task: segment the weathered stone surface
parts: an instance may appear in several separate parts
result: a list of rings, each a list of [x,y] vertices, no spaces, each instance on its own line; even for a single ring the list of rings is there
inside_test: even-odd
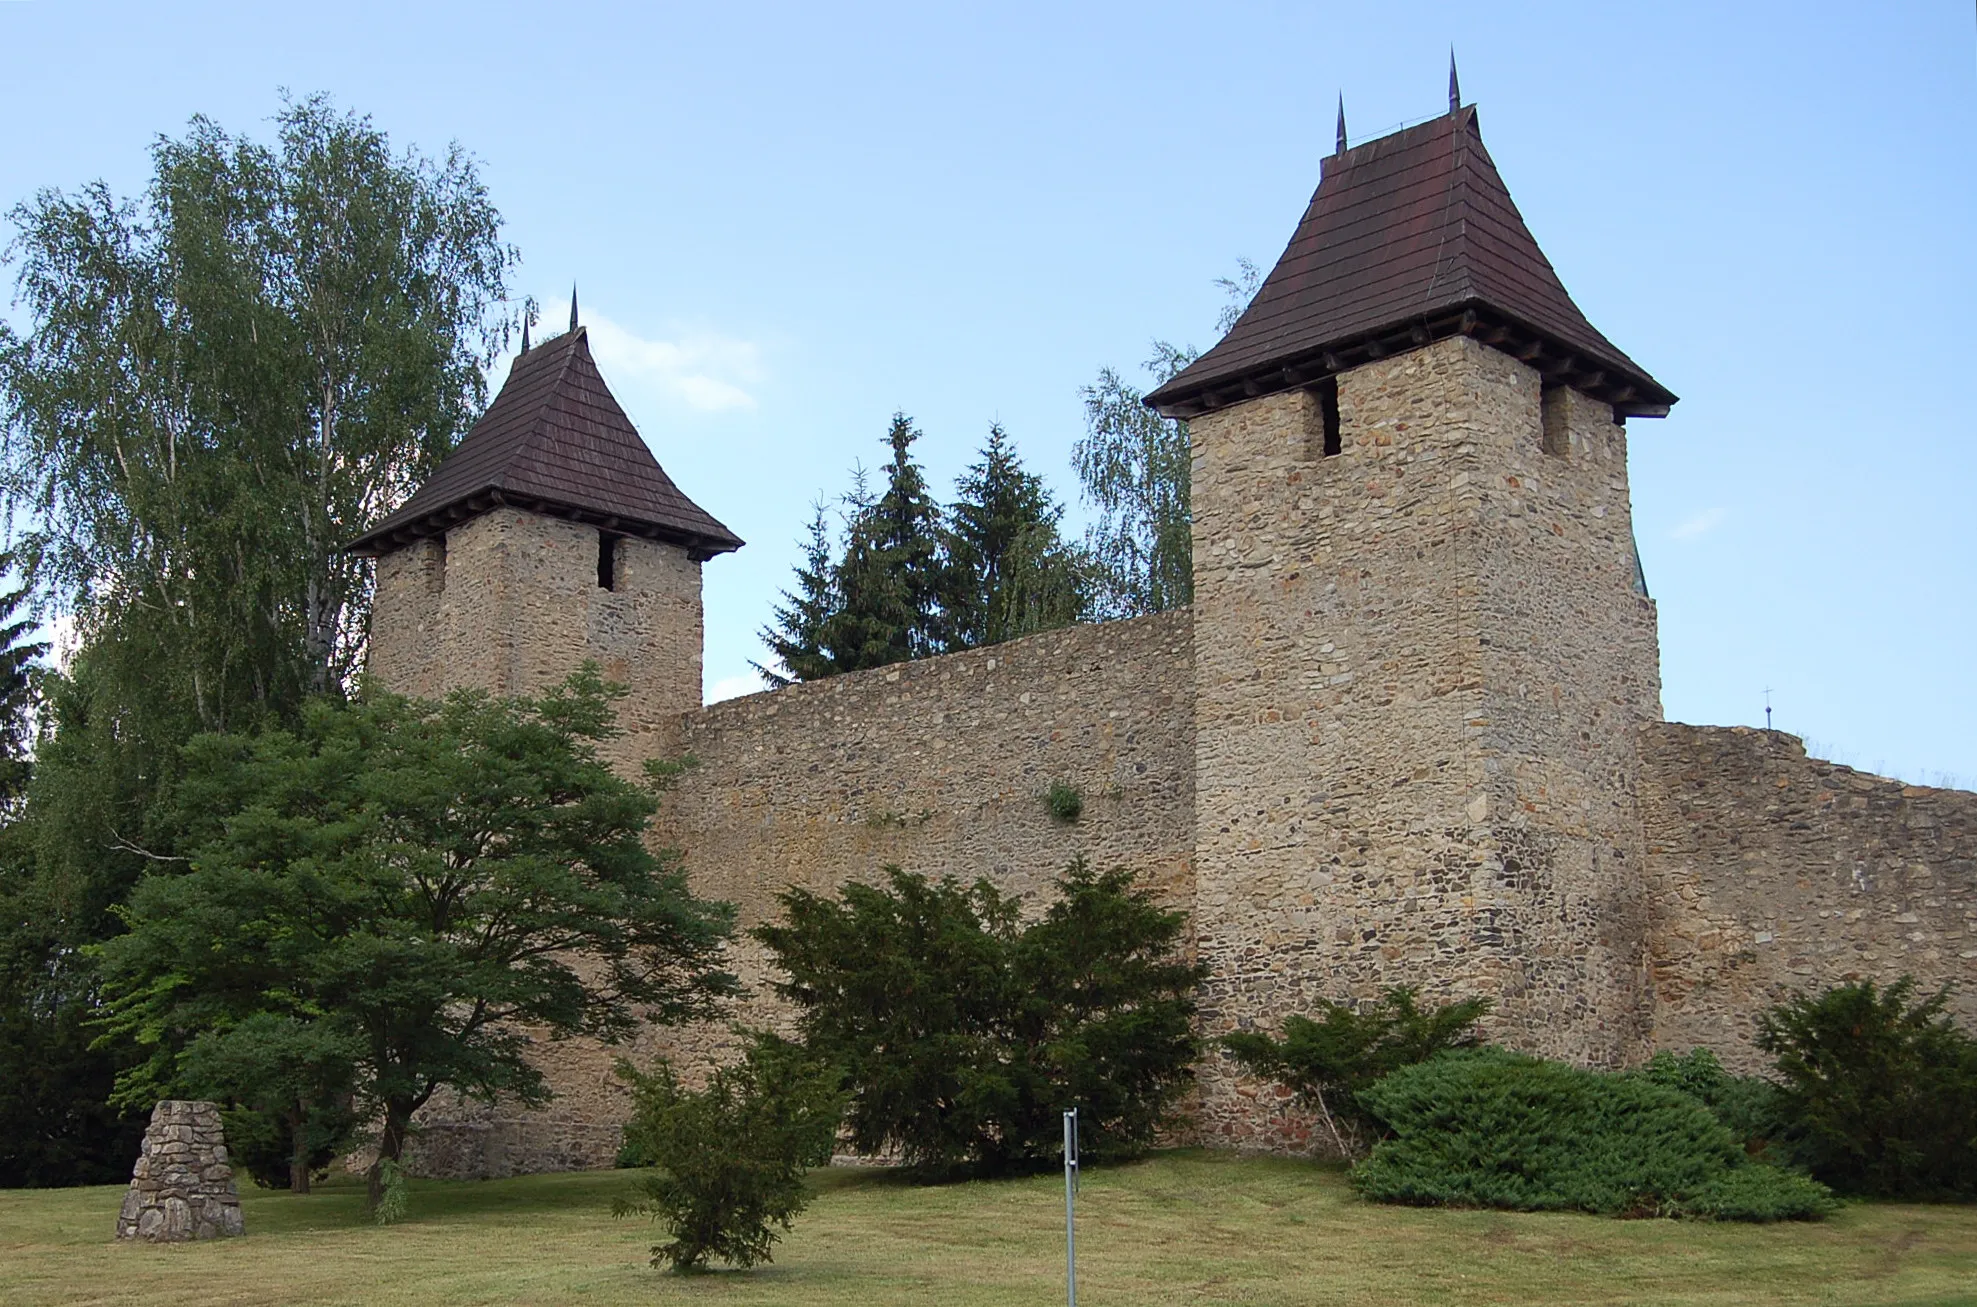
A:
[[[218,1105],[205,1101],[163,1100],[155,1107],[117,1224],[116,1238],[171,1242],[239,1235],[245,1231],[232,1169],[228,1163]]]
[[[1912,786],[1806,756],[1801,740],[1783,733],[1665,723],[1647,728],[1642,792],[1648,842],[1654,1033],[1657,1048],[1710,1047],[1732,1068],[1755,1071],[1763,1059],[1752,1044],[1757,1014],[1791,993],[1815,990],[1850,978],[1887,983],[1914,974],[1925,993],[1953,984],[1953,1010],[1967,1028],[1977,1028],[1977,793]]]

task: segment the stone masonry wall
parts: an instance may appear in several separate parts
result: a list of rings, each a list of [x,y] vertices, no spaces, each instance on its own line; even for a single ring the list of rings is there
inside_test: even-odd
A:
[[[511,508],[499,508],[451,528],[444,541],[422,541],[378,559],[369,670],[386,688],[432,698],[465,686],[503,695],[539,692],[564,678],[587,658],[598,661],[606,678],[631,686],[632,693],[617,706],[620,724],[633,736],[672,735],[682,715],[700,706],[703,630],[700,565],[675,545],[628,537],[617,540],[614,589],[598,586],[596,528]],[[628,742],[614,752],[630,760]]]
[[[1736,1071],[1758,1071],[1765,1060],[1752,1045],[1756,1015],[1793,992],[1816,991],[1851,978],[1887,983],[1912,973],[1927,993],[1947,982],[1956,986],[1952,1010],[1967,1029],[1977,1029],[1977,793],[1914,786],[1807,757],[1801,740],[1784,733],[1667,723],[1649,727],[1644,736],[1643,801],[1648,847],[1655,1047],[1675,1051],[1708,1046]]]
[[[719,703],[683,716],[678,736],[648,735],[632,743],[640,756],[694,756],[699,762],[666,797],[654,841],[681,849],[695,893],[736,903],[742,930],[774,916],[774,894],[790,885],[831,893],[849,878],[876,880],[888,863],[931,876],[983,877],[1040,908],[1055,876],[1079,853],[1100,867],[1129,866],[1176,907],[1192,903],[1192,616],[1185,610],[1147,618],[1047,632],[998,646],[837,677]],[[585,1038],[541,1044],[539,1058],[558,1097],[541,1112],[435,1100],[410,1155],[423,1174],[472,1177],[611,1165],[629,1103],[612,1065],[622,1055],[642,1064],[663,1053],[692,1075],[731,1055],[731,1021],[770,1026],[783,1020],[763,951],[743,937],[732,950],[732,965],[750,992],[730,1019],[691,1028],[649,1031],[628,1047],[610,1048]],[[1051,819],[1042,795],[1058,779],[1079,787],[1084,809],[1074,825]]]
[[[1478,342],[1458,337],[1357,368],[1339,377],[1340,453],[1323,455],[1321,404],[1306,392],[1254,399],[1194,420],[1197,939],[1213,974],[1204,997],[1205,1033],[1275,1024],[1321,999],[1369,999],[1393,984],[1416,984],[1434,1001],[1481,993],[1497,1001],[1490,1034],[1500,1041],[1581,1062],[1614,1063],[1643,1046],[1641,905],[1626,876],[1643,861],[1630,770],[1634,723],[1659,714],[1652,606],[1634,593],[1623,437],[1603,407],[1573,396],[1562,415],[1573,437],[1547,454],[1538,374]],[[1274,1088],[1242,1079],[1224,1059],[1204,1066],[1203,1116],[1208,1143],[1295,1149],[1309,1131]]]

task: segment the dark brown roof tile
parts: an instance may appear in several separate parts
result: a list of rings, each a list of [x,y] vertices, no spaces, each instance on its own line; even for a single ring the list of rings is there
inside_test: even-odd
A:
[[[1474,105],[1325,159],[1320,183],[1289,245],[1240,319],[1220,342],[1146,399],[1167,416],[1189,416],[1237,397],[1311,383],[1327,372],[1408,343],[1382,339],[1409,332],[1415,340],[1475,330],[1542,346],[1550,366],[1564,379],[1583,382],[1624,412],[1662,413],[1676,398],[1595,329],[1575,305],[1521,218],[1482,141]]]
[[[677,489],[609,391],[591,355],[586,330],[581,327],[518,356],[495,401],[458,446],[405,505],[346,547],[354,553],[380,554],[500,504],[513,504],[635,535],[678,542],[700,558],[738,548],[744,542]]]

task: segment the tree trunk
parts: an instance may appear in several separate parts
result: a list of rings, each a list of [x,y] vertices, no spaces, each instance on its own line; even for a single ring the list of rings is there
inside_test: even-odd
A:
[[[387,1161],[398,1164],[407,1138],[412,1108],[407,1100],[394,1099],[387,1102],[385,1120],[380,1139],[378,1155],[368,1172],[367,1210],[375,1211],[384,1196],[384,1166]]]
[[[311,1152],[308,1139],[308,1115],[305,1103],[298,1101],[290,1120],[291,1136],[291,1174],[290,1187],[291,1193],[305,1195],[310,1192],[311,1180]]]

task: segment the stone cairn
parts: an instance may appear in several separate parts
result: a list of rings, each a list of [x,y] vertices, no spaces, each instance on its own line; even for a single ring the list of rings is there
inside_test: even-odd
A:
[[[116,1238],[166,1242],[191,1241],[244,1234],[244,1221],[225,1143],[218,1104],[204,1101],[162,1100],[154,1110],[118,1221]]]

